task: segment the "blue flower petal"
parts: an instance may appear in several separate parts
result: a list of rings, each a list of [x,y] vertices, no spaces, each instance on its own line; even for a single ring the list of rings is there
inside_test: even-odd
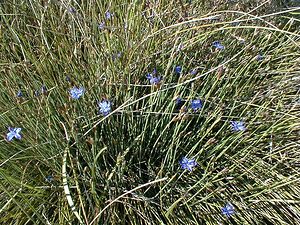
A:
[[[105,26],[105,22],[102,22],[98,24],[98,28],[101,30],[103,30]]]
[[[161,77],[159,76],[155,77],[155,76],[152,75],[154,74],[148,73],[146,76],[146,77],[149,81],[151,83],[149,84],[156,85],[161,81]],[[156,70],[156,69],[152,72],[157,73]]]
[[[15,137],[15,134],[11,132],[10,132],[8,133],[7,134],[7,140],[10,141]]]
[[[191,75],[196,75],[198,73],[198,69],[196,68],[190,71]]]
[[[153,77],[151,73],[148,73],[146,76],[147,79],[151,79]]]
[[[17,93],[17,97],[22,97],[23,95],[22,91],[20,89]]]
[[[17,133],[14,135],[16,139],[20,140],[22,138],[20,134]]]

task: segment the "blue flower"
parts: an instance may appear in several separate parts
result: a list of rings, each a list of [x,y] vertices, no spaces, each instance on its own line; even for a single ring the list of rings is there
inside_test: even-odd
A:
[[[150,82],[150,84],[154,85],[152,84],[156,85],[161,81],[161,77],[159,76],[154,76],[157,72],[155,68],[152,73],[148,73],[146,76],[146,77]]]
[[[180,74],[182,71],[182,67],[180,66],[176,66],[174,70],[176,74]]]
[[[187,157],[181,157],[183,158],[179,161],[179,165],[180,164],[182,169],[189,169],[187,170],[192,171],[193,169],[193,167],[197,166],[197,162],[195,160],[186,158]]]
[[[71,78],[68,76],[66,76],[66,80],[67,82],[71,82]]]
[[[117,59],[122,57],[122,53],[120,52],[117,53],[112,55],[112,60],[115,61]]]
[[[103,30],[105,26],[105,22],[102,22],[98,24],[98,28],[101,30]]]
[[[225,48],[219,41],[214,41],[212,45],[216,48],[222,50]]]
[[[265,57],[260,54],[258,54],[256,58],[257,62],[258,61],[264,60],[262,59]]]
[[[161,79],[160,75],[159,77],[154,77],[148,74],[147,77],[148,80],[149,78],[150,84],[152,84],[157,85],[161,80]]]
[[[48,175],[45,179],[46,181],[50,183],[54,181],[54,177],[52,175]]]
[[[23,95],[22,91],[20,89],[17,93],[17,97],[22,97]]]
[[[9,132],[7,134],[7,139],[8,141],[12,141],[13,138],[15,138],[19,140],[22,138],[20,134],[21,130],[21,128],[12,128],[10,127],[8,128]]]
[[[176,105],[180,105],[182,103],[182,99],[180,97],[176,98],[175,102],[176,100]]]
[[[98,103],[99,108],[99,112],[103,115],[105,116],[108,115],[111,111],[111,102],[107,100],[103,100],[103,101]]]
[[[231,121],[231,123],[233,131],[237,132],[238,131],[244,131],[246,130],[245,123],[242,121]]]
[[[108,11],[106,11],[105,14],[106,19],[111,19],[112,18],[112,14]]]
[[[152,74],[152,75],[156,75],[157,74],[157,70],[158,69],[154,68]]]
[[[229,217],[235,213],[234,207],[231,203],[227,203],[221,210],[223,215],[227,215],[225,216]]]
[[[85,90],[83,87],[77,88],[78,87],[74,87],[69,91],[70,93],[72,98],[74,99],[78,99],[84,94]]]
[[[190,73],[192,75],[196,75],[198,72],[198,70],[199,69],[195,68],[191,70]]]
[[[71,6],[68,10],[70,13],[75,14],[76,12],[77,11],[73,8]]]
[[[202,101],[199,99],[194,99],[196,100],[191,100],[191,108],[195,111],[202,108],[203,106]]]

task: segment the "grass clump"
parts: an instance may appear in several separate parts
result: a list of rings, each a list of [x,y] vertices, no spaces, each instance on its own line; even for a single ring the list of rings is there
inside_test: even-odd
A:
[[[299,224],[299,115],[300,98],[299,73],[299,8],[292,3],[244,1],[237,3],[229,1],[146,1],[104,3],[100,1],[30,1],[27,5],[16,1],[0,3],[1,69],[1,128],[3,138],[0,142],[0,222],[7,224]],[[16,132],[13,128],[21,128],[21,138],[14,133],[12,140],[7,140],[7,132]]]

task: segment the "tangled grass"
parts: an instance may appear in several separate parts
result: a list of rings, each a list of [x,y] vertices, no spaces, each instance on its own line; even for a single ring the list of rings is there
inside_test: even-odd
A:
[[[96,0],[82,1],[28,1],[14,0],[0,3],[1,69],[0,97],[1,113],[0,128],[4,138],[0,142],[0,224],[213,224],[300,224],[300,166],[299,162],[300,110],[300,60],[299,6],[296,0],[280,2],[264,1],[156,1],[126,1],[116,0],[105,3]],[[7,127],[21,127],[22,140],[6,141]],[[197,164],[191,172],[180,168],[179,160],[184,156],[196,160]],[[99,113],[98,102],[104,100],[112,102],[112,110],[106,117]],[[78,99],[72,99],[69,92],[72,87],[84,87],[85,93]],[[244,121],[247,131],[234,132],[231,127],[231,121]],[[151,85],[145,76],[155,69],[162,80]],[[230,216],[223,215],[221,209],[230,202],[236,211]],[[192,110],[189,103],[195,99],[202,99],[202,109]],[[213,41],[219,41],[225,48],[220,50],[212,46]],[[176,66],[182,66],[180,73],[174,71]],[[175,103],[178,98],[183,99],[180,104]]]

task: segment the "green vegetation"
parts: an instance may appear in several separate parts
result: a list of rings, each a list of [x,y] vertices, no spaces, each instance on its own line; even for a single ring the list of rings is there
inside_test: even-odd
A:
[[[246,1],[163,0],[107,1],[95,0],[79,1],[52,0],[28,1],[0,1],[0,91],[0,129],[3,136],[0,142],[0,224],[22,225],[27,224],[207,224],[213,225],[222,224],[276,224],[283,225],[300,224],[300,140],[300,60],[299,4],[296,0],[279,2],[250,0]],[[196,160],[197,164],[192,171],[182,169],[178,161],[183,157]],[[98,103],[104,100],[112,102],[112,111],[106,116],[99,112]],[[22,139],[7,140],[8,127],[21,128]],[[84,94],[78,99],[72,99],[69,92],[72,87],[84,87]],[[151,85],[146,75],[155,69],[162,80],[156,84]],[[233,132],[230,121],[244,121],[246,131]],[[221,210],[228,202],[234,206],[235,213],[230,216],[223,215]],[[190,101],[200,98],[204,106],[196,111],[190,108]],[[226,48],[220,50],[212,45],[217,40]],[[176,66],[182,66],[182,73],[173,72]],[[182,98],[183,104],[179,106],[175,101]]]

